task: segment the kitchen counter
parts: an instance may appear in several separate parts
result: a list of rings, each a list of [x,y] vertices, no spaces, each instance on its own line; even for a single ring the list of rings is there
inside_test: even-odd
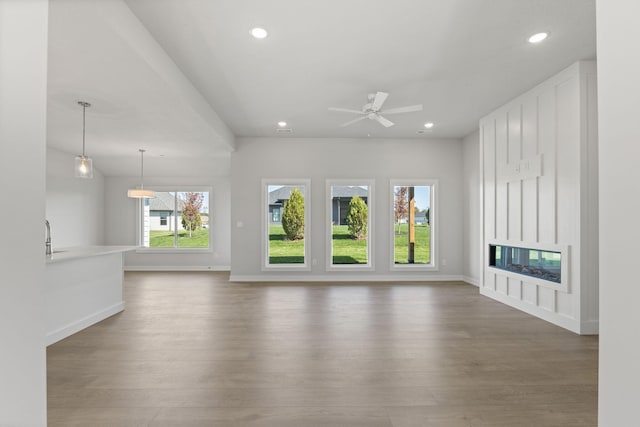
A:
[[[124,272],[124,253],[135,250],[137,246],[85,246],[81,247],[56,248],[53,254],[47,257],[46,268],[46,282],[44,286],[46,321],[46,345],[50,345],[124,310],[123,290]]]
[[[118,253],[122,253],[136,250],[138,246],[82,246],[78,247],[58,248],[53,250],[53,255],[48,255],[46,261],[48,264],[75,259]]]

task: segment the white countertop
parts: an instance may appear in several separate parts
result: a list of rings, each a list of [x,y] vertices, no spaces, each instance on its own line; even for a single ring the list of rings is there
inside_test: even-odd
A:
[[[46,264],[60,262],[70,260],[104,255],[118,253],[133,251],[140,247],[134,246],[80,246],[78,247],[73,247],[55,248],[52,255],[47,256]]]

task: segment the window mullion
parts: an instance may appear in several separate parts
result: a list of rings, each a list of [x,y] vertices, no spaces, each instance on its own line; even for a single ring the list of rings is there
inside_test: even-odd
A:
[[[178,193],[177,190],[174,194],[174,210],[173,214],[174,218],[174,248],[178,248],[178,218],[177,220],[178,214]]]

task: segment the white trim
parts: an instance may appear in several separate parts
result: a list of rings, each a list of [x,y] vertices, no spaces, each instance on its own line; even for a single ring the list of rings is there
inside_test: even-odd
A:
[[[537,306],[524,301],[516,299],[508,295],[497,292],[487,288],[488,287],[480,287],[480,294],[525,312],[529,314],[571,331],[577,334],[586,333],[581,331],[581,324],[575,319],[567,317],[555,312],[546,310]]]
[[[337,274],[315,275],[235,275],[232,273],[229,279],[230,282],[464,282],[463,276],[459,275],[382,275],[373,273],[371,274]]]
[[[375,214],[374,196],[375,190],[375,180],[371,179],[327,179],[325,182],[325,192],[326,214],[325,224],[326,248],[326,271],[371,271],[375,270],[374,254],[375,226],[374,218]],[[368,221],[367,224],[367,264],[332,264],[333,257],[332,252],[333,248],[332,241],[332,186],[366,186],[368,191],[367,200]]]
[[[165,266],[167,265],[159,266],[152,266],[134,265],[132,266],[125,266],[123,271],[230,271],[230,266],[223,265],[219,266]]]
[[[311,180],[307,178],[268,179],[264,178],[261,182],[261,208],[262,212],[260,216],[262,218],[261,225],[261,233],[262,247],[261,254],[262,258],[261,267],[262,271],[311,271],[311,263],[309,262],[310,246],[311,205]],[[304,263],[298,264],[269,264],[269,243],[268,232],[270,224],[268,197],[268,190],[269,186],[295,186],[304,188],[304,218],[305,222],[304,233]]]
[[[97,323],[107,318],[124,310],[124,302],[122,301],[111,306],[96,312],[46,334],[45,341],[46,346],[53,344],[84,329]]]
[[[589,320],[591,321],[587,321],[581,322],[581,334],[586,335],[598,335],[599,333],[599,320]]]
[[[479,279],[470,277],[470,276],[463,275],[462,278],[462,280],[466,282],[477,287],[480,287],[480,283]]]
[[[395,271],[439,271],[437,243],[437,221],[438,217],[437,212],[438,200],[437,202],[438,187],[438,179],[393,179],[389,181],[390,207],[390,222],[391,226],[390,241],[390,270]],[[397,186],[426,186],[430,187],[429,225],[430,229],[430,264],[395,264],[395,200],[394,187]],[[431,226],[436,223],[436,227]]]

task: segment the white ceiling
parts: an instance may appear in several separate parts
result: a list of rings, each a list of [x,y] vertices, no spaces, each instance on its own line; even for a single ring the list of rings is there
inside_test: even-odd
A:
[[[322,0],[118,0],[50,0],[49,146],[76,154],[81,149],[81,108],[75,102],[83,99],[95,105],[87,111],[87,149],[98,168],[108,175],[136,175],[138,147],[148,148],[152,166],[164,171],[171,166],[172,174],[189,174],[193,158],[205,165],[208,159],[227,156],[234,148],[234,136],[276,136],[277,121],[288,121],[293,137],[460,138],[476,129],[479,118],[577,60],[595,58],[595,0]],[[389,117],[397,124],[389,129],[367,119],[344,129],[338,125],[356,116],[328,111],[329,106],[361,109],[369,92],[388,91],[387,108],[423,103],[424,111]],[[527,44],[527,37],[537,31],[550,31],[550,37],[540,45]],[[265,40],[255,40],[248,32],[255,26],[263,26],[271,33]],[[428,120],[437,124],[429,134],[416,134]]]

